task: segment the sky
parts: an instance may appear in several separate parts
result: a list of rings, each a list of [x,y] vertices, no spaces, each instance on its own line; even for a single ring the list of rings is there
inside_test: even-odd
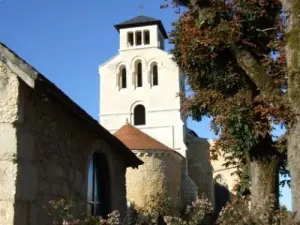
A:
[[[98,66],[119,52],[119,36],[113,25],[142,14],[162,20],[167,32],[171,31],[172,27],[171,23],[177,19],[178,15],[171,9],[160,9],[160,5],[165,3],[165,0],[112,0],[108,1],[100,0],[0,0],[0,41],[6,45],[54,83],[94,118],[99,120],[99,81]],[[188,125],[200,136],[206,138],[216,138],[209,128],[209,120],[205,119],[199,123],[188,119]],[[289,188],[285,187],[281,191],[281,203],[291,209],[291,196]],[[166,42],[166,51],[173,47]],[[282,132],[277,129],[277,133]]]

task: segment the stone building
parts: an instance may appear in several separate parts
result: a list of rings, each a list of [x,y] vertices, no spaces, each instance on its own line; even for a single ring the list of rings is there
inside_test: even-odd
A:
[[[87,207],[89,214],[104,215],[117,208],[123,215],[126,207],[125,173],[127,167],[136,168],[143,163],[120,141],[104,128],[75,103],[50,81],[4,45],[0,43],[0,175],[1,183],[0,194],[0,225],[7,225],[44,225],[53,224],[43,208],[48,206],[48,202],[62,197],[87,204],[79,205],[84,213]]]
[[[196,133],[189,129],[187,140],[187,144],[189,147],[189,151],[187,151],[187,157],[190,169],[194,165],[198,165],[192,170],[190,175],[203,192],[207,189],[212,191],[214,196],[214,201],[215,211],[218,212],[225,206],[227,202],[233,199],[235,191],[234,190],[234,186],[238,181],[238,176],[233,172],[237,171],[235,166],[229,167],[225,167],[224,164],[225,162],[222,150],[219,150],[220,154],[216,160],[198,160],[200,159],[209,158],[210,152],[209,154],[210,149],[214,146],[216,140],[210,139],[200,138]],[[197,170],[202,167],[199,165],[206,164],[204,163],[208,164],[202,168],[211,168],[207,169]],[[204,170],[208,175],[203,174]],[[211,177],[213,178],[213,182],[210,181]],[[201,149],[201,151],[197,151],[197,149]],[[194,140],[191,143],[190,140]]]
[[[120,52],[99,67],[100,81],[100,123],[124,142],[145,164],[140,167],[138,171],[127,170],[127,196],[129,200],[136,202],[140,205],[145,202],[144,197],[160,189],[168,191],[167,196],[172,196],[179,206],[189,203],[195,199],[197,195],[204,195],[214,202],[213,168],[209,159],[209,151],[210,145],[208,140],[199,137],[187,127],[186,117],[180,113],[182,99],[177,94],[185,89],[184,77],[179,68],[172,59],[172,55],[164,51],[164,42],[167,38],[167,34],[161,21],[156,19],[144,16],[139,16],[114,26],[119,33]],[[147,144],[150,137],[156,147]],[[137,133],[139,137],[132,135],[132,133]],[[129,124],[123,125],[127,119]],[[143,195],[135,194],[135,190]],[[170,186],[170,182],[177,183]]]
[[[171,204],[176,207],[182,207],[181,195],[182,191],[181,183],[182,179],[181,169],[183,165],[184,159],[182,155],[166,146],[130,124],[128,122],[118,130],[114,135],[117,137],[137,155],[145,163],[138,170],[132,169],[128,169],[126,175],[127,201],[134,202],[137,207],[142,207],[148,204],[151,196],[159,199],[162,201],[169,199]]]
[[[236,166],[232,166],[228,167],[224,166],[225,162],[226,162],[224,158],[224,153],[220,150],[221,155],[217,157],[219,158],[211,161],[213,168],[214,189],[216,202],[216,206],[215,208],[216,212],[219,212],[222,208],[228,201],[233,200],[235,196],[235,192],[234,188],[236,184],[237,184],[239,179],[236,173],[235,173],[237,169]],[[210,145],[212,148],[213,144],[214,146],[215,140],[209,140]]]

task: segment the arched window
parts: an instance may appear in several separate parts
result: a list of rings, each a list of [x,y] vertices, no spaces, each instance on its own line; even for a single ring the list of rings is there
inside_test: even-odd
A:
[[[158,84],[158,69],[157,65],[153,65],[152,70],[152,84],[153,86],[157,86]]]
[[[134,125],[145,125],[146,123],[146,118],[145,107],[142,105],[141,104],[137,105],[134,109]]]
[[[95,216],[101,216],[106,217],[109,212],[109,168],[107,159],[105,155],[101,153],[94,153],[94,154],[89,164],[88,173],[88,214]]]
[[[127,76],[126,78],[127,74],[125,66],[121,71],[120,78],[120,88],[126,88],[127,86]]]
[[[137,84],[137,87],[142,87],[142,64],[143,63],[139,62],[137,64],[137,72],[136,77],[137,75],[137,82],[136,80]]]
[[[214,181],[227,188],[228,188],[228,185],[226,180],[224,176],[220,174],[217,174],[214,179]]]

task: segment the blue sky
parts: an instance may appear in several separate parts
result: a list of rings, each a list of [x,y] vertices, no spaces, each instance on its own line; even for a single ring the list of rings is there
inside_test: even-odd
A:
[[[58,86],[77,103],[98,121],[99,105],[99,83],[98,66],[117,53],[118,49],[118,34],[113,25],[141,14],[140,5],[144,6],[142,12],[144,15],[154,17],[162,20],[168,33],[171,29],[171,22],[175,21],[177,16],[172,9],[163,10],[158,7],[166,1],[162,0],[112,0],[108,1],[98,0],[0,0],[0,19],[1,23],[0,34],[0,41],[5,44],[38,70]],[[197,132],[199,136],[210,138],[215,138],[214,134],[209,130],[209,121],[206,119],[200,123],[188,121],[190,127]],[[280,201],[291,209],[291,200],[290,191],[287,187],[282,190],[283,197]],[[172,46],[167,44],[167,50]]]

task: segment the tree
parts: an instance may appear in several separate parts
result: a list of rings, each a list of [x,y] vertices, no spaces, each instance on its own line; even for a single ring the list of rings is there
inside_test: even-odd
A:
[[[280,0],[173,0],[174,6],[184,6],[188,8],[174,25],[171,35],[171,41],[174,45],[172,52],[175,60],[186,75],[193,94],[185,99],[183,111],[187,112],[195,119],[199,120],[205,115],[213,118],[212,127],[216,133],[221,135],[215,147],[215,154],[220,147],[227,155],[227,162],[238,166],[240,177],[244,177],[246,172],[250,170],[251,178],[251,195],[253,204],[259,204],[264,196],[278,195],[278,171],[286,173],[286,134],[275,141],[272,136],[272,123],[279,124],[286,127],[294,122],[295,114],[287,100],[290,91],[286,77],[286,62],[284,44],[284,20],[281,15],[282,6]]]
[[[286,104],[289,104],[295,116],[294,120],[289,125],[288,148],[288,165],[291,172],[291,180],[292,200],[293,210],[298,212],[296,216],[296,220],[300,220],[300,195],[299,191],[300,183],[300,116],[300,49],[300,0],[281,0],[283,8],[287,16],[286,31],[285,29],[286,37],[286,42],[285,50],[287,66],[288,76],[288,99]]]

